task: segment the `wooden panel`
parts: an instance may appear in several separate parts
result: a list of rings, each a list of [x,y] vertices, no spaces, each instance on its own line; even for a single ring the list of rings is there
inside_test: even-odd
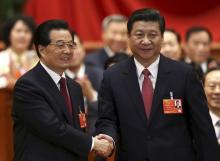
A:
[[[12,90],[6,89],[1,89],[0,92],[0,130],[0,161],[12,161],[13,155],[13,126],[11,114],[12,100]]]

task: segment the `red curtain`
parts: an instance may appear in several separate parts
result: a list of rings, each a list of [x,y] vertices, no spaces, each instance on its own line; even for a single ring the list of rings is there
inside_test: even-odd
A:
[[[43,0],[27,0],[24,10],[26,14],[31,16],[35,19],[38,24],[45,20],[50,19],[64,19],[68,21],[71,27],[79,33],[83,40],[88,41],[92,41],[101,40],[101,23],[104,17],[108,15],[117,13],[129,16],[132,11],[139,8],[148,7],[152,7],[160,10],[163,15],[166,17],[167,27],[171,27],[176,29],[184,37],[185,30],[192,25],[202,25],[207,27],[212,31],[213,35],[215,41],[220,41],[220,32],[219,28],[220,24],[219,18],[220,12],[220,1],[216,0],[208,1],[210,0],[186,0],[182,1],[174,0],[111,0],[55,0],[51,1]]]

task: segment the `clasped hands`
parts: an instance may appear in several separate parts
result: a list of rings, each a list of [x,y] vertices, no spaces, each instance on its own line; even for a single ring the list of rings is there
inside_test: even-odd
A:
[[[103,157],[107,158],[112,152],[114,148],[114,143],[113,139],[109,136],[104,134],[100,134],[94,137],[94,145],[93,150],[95,153],[96,154],[102,157]]]

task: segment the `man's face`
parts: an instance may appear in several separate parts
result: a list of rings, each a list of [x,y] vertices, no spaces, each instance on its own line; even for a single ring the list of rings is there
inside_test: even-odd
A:
[[[198,32],[191,34],[191,35],[189,39],[186,43],[186,53],[189,58],[193,61],[198,64],[200,64],[206,61],[207,61],[208,58],[210,53],[211,45],[210,39],[208,33],[204,31],[200,31],[202,32]]]
[[[106,46],[108,46],[114,53],[117,52],[121,52],[126,50],[127,46],[127,30],[126,23],[124,22],[111,22],[107,28],[103,31],[103,40]]]
[[[157,58],[160,53],[161,47],[163,40],[163,38],[159,28],[159,24],[158,22],[150,21],[137,21],[133,24],[131,32],[129,35],[129,46],[135,58],[141,62],[148,63],[152,63]]]
[[[82,44],[81,43],[78,36],[74,36],[74,40],[77,46],[76,45],[76,49],[74,49],[74,53],[71,65],[71,67],[78,67],[82,65],[83,63],[84,65],[85,51]]]
[[[209,107],[211,110],[220,112],[220,70],[214,70],[216,71],[212,71],[206,75],[205,81],[204,88],[206,95],[208,101]]]
[[[161,51],[162,54],[174,60],[179,60],[181,56],[181,47],[179,43],[175,34],[169,31],[165,31],[164,34],[164,39]]]
[[[75,47],[72,37],[69,31],[68,30],[60,29],[55,29],[50,31],[49,35],[51,42],[48,46],[44,47],[45,46],[40,46],[41,57],[41,61],[51,69],[56,72],[56,73],[61,74],[70,66],[72,60],[73,54],[73,50]]]

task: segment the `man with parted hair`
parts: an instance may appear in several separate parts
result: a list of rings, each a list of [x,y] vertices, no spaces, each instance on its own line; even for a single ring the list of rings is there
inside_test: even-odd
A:
[[[119,161],[220,161],[220,155],[214,130],[209,113],[206,98],[203,88],[194,71],[190,66],[167,58],[160,53],[161,48],[163,41],[163,35],[165,28],[165,20],[158,10],[150,8],[143,8],[133,12],[129,18],[127,25],[129,46],[132,52],[133,56],[111,67],[104,72],[103,79],[99,93],[99,117],[96,125],[98,134],[102,134],[102,138],[107,137],[112,137],[116,143],[116,160]],[[178,109],[177,107],[176,102],[178,102]]]
[[[85,134],[85,130],[86,126],[85,117],[83,96],[81,88],[79,84],[75,82],[65,75],[64,71],[70,66],[76,45],[74,41],[74,37],[71,34],[67,23],[62,20],[48,20],[39,25],[34,34],[34,42],[37,53],[40,60],[36,66],[21,77],[17,82],[14,89],[13,108],[14,132],[14,161],[86,161],[90,151],[94,151],[100,155],[108,156],[110,151],[113,147],[112,142]]]
[[[119,15],[110,15],[105,18],[102,23],[102,35],[103,43],[104,47],[101,49],[93,53],[89,53],[87,57],[86,58],[86,62],[90,64],[94,65],[102,69],[104,69],[104,64],[106,60],[110,57],[114,56],[116,52],[123,52],[127,50],[127,31],[126,27],[127,19],[125,16]]]

